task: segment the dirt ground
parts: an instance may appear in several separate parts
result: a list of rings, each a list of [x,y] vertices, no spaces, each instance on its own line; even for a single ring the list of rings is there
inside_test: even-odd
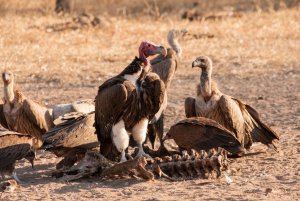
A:
[[[7,15],[0,18],[0,64],[1,70],[10,69],[15,73],[18,87],[29,97],[50,107],[55,104],[95,97],[99,85],[105,80],[121,71],[137,54],[139,42],[146,39],[167,46],[166,35],[170,28],[187,28],[192,35],[210,34],[214,37],[206,38],[188,37],[181,41],[183,52],[182,62],[172,82],[169,93],[169,102],[166,114],[166,130],[174,123],[184,118],[183,102],[186,97],[196,95],[196,85],[199,81],[199,69],[191,69],[191,62],[199,55],[209,55],[214,61],[213,78],[217,82],[221,91],[240,99],[254,107],[260,112],[262,119],[266,122],[279,134],[278,153],[256,143],[247,156],[232,161],[228,174],[234,182],[227,184],[224,177],[217,180],[204,180],[198,179],[179,182],[171,182],[160,180],[147,182],[133,179],[106,181],[100,181],[96,178],[86,179],[71,183],[61,182],[51,177],[51,173],[60,159],[47,152],[39,152],[34,171],[26,160],[22,160],[17,163],[17,172],[20,178],[27,182],[13,192],[0,193],[0,200],[139,200],[296,200],[300,199],[300,58],[300,8],[276,12],[243,14],[240,18],[230,18],[214,21],[195,21],[191,22],[169,18],[153,21],[149,19],[137,19],[107,18],[107,23],[104,27],[62,32],[46,32],[44,27],[67,19],[51,15],[41,16],[29,16]]]

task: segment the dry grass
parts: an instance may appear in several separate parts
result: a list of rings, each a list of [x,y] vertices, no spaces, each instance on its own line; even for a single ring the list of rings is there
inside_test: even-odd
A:
[[[52,15],[34,16],[23,16],[13,15],[0,18],[1,48],[1,68],[9,68],[17,74],[17,80],[22,83],[35,82],[41,82],[52,83],[47,87],[62,87],[67,84],[80,85],[89,85],[98,86],[104,79],[117,73],[137,54],[137,48],[141,40],[148,40],[167,45],[166,38],[167,31],[172,28],[188,28],[192,34],[207,33],[214,34],[215,38],[208,38],[196,39],[188,38],[181,42],[184,50],[183,65],[177,74],[189,74],[194,72],[190,71],[191,60],[202,54],[208,55],[213,58],[216,69],[216,74],[224,74],[255,75],[280,70],[299,70],[300,47],[299,42],[300,38],[299,9],[295,9],[269,13],[248,13],[239,18],[229,18],[217,21],[189,22],[171,18],[153,21],[149,19],[140,20],[117,18],[108,18],[109,25],[102,29],[92,29],[52,33],[48,33],[43,29],[34,28],[37,26],[42,27],[46,25],[65,20]]]

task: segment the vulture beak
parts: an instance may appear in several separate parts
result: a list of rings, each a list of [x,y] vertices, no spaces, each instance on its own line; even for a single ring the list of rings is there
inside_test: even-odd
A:
[[[193,60],[192,67],[192,68],[196,67],[200,67],[202,62],[197,59],[194,61]]]
[[[163,55],[165,57],[167,55],[167,51],[166,48],[165,48],[162,46],[157,46],[155,50],[153,52],[152,50],[152,55],[159,54]]]
[[[7,81],[5,82],[9,81],[10,77],[10,75],[6,73],[3,73],[3,77],[4,81]]]

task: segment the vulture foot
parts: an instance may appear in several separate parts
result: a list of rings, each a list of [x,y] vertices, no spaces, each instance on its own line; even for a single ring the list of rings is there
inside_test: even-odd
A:
[[[124,149],[121,153],[121,158],[120,163],[127,161],[125,151]]]
[[[24,183],[24,182],[20,180],[17,176],[17,175],[15,171],[13,171],[12,176],[12,178],[16,180],[18,184],[19,183],[20,185],[20,183]]]

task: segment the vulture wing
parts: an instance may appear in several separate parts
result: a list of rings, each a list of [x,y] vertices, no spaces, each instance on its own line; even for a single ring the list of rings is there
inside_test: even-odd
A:
[[[244,125],[244,120],[243,115],[241,110],[244,109],[231,97],[226,95],[222,95],[218,102],[219,115],[215,120],[222,125],[227,129],[235,134],[238,140],[243,144],[244,136],[244,130],[245,132]]]
[[[95,117],[94,116],[94,112],[88,114],[77,113],[77,115],[73,113],[73,118],[70,118],[70,115],[67,115],[69,120],[65,121],[51,129],[43,135],[44,143],[42,148],[47,149],[64,148],[83,148],[88,149],[96,147],[99,145],[97,138],[95,134],[95,129],[93,126]]]
[[[0,104],[0,123],[3,127],[8,129],[8,125],[6,120],[5,115],[3,111],[3,104]]]
[[[112,78],[100,86],[95,101],[95,126],[97,135],[99,141],[103,143],[107,139],[111,139],[111,130],[113,125],[118,121],[122,114],[124,105],[125,105],[128,98],[131,93],[136,87],[128,81],[124,79],[120,79]]]
[[[0,169],[5,167],[13,163],[17,160],[21,159],[26,156],[28,152],[31,148],[32,138],[30,135],[23,134],[12,131],[10,131],[0,126]]]
[[[151,66],[152,72],[153,72],[159,75],[160,79],[163,80],[164,84],[165,84],[166,88],[168,88],[176,70],[178,65],[178,62],[175,54],[172,49],[168,49],[168,54],[165,58],[161,55],[158,56],[150,61],[151,62]]]
[[[178,146],[188,150],[192,149],[199,150],[208,150],[214,148],[221,147],[228,151],[232,153],[240,153],[243,149],[240,144],[238,140],[234,137],[233,133],[232,133],[213,120],[201,117],[195,118],[189,118],[182,121],[171,127],[169,133],[173,138],[178,145]]]
[[[167,104],[167,97],[165,94],[165,87],[164,83],[156,74],[150,73],[149,74],[145,79],[144,81],[147,82],[152,82],[151,85],[153,85],[153,89],[152,87],[151,90],[147,91],[147,96],[152,99],[150,102],[151,107],[147,107],[152,109],[149,110],[149,119],[152,120],[155,116],[155,118],[157,121],[160,117],[164,109],[166,108]],[[147,79],[150,78],[149,80]]]
[[[52,127],[54,126],[51,115],[48,110],[48,109],[31,100],[27,99],[26,98],[23,102],[23,113],[28,120],[32,123],[34,127],[40,130],[41,134],[43,134],[47,131]]]
[[[247,126],[252,125],[252,127],[248,129],[245,129],[250,133],[252,141],[255,142],[260,142],[271,147],[275,150],[277,150],[276,146],[273,144],[273,140],[277,139],[278,140],[279,140],[279,136],[268,126],[262,122],[257,111],[249,105],[245,104],[240,101],[236,99],[233,99],[244,105],[245,109],[244,113],[244,117],[247,122]]]
[[[197,115],[196,116],[195,104],[195,100],[196,102],[195,98],[189,97],[185,99],[185,114],[187,118],[192,117],[196,117]]]

